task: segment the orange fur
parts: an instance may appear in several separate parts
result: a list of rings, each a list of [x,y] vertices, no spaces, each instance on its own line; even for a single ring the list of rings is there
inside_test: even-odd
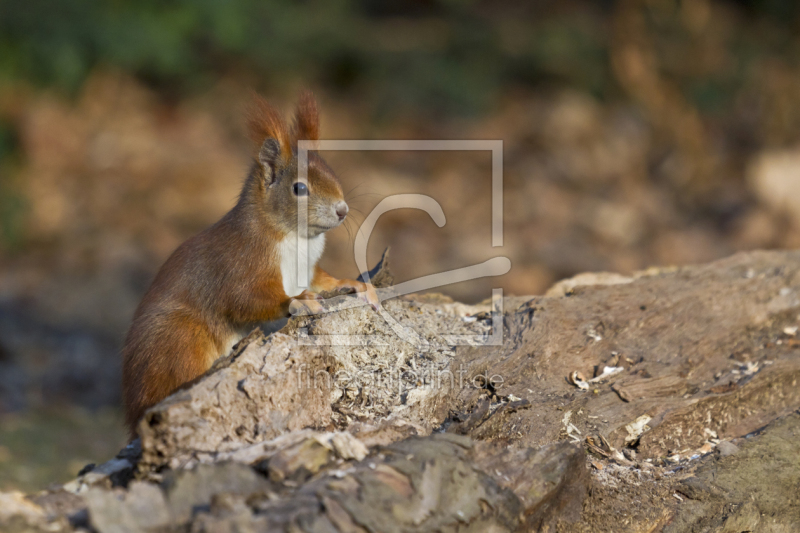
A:
[[[257,149],[260,148],[265,139],[272,138],[278,140],[283,156],[288,159],[291,155],[291,147],[292,143],[289,130],[285,120],[278,110],[271,105],[264,98],[254,93],[249,112],[248,127],[248,131],[251,138],[257,145]]]
[[[368,284],[365,283],[347,279],[338,279],[327,273],[318,266],[315,268],[315,274],[310,286],[315,292],[330,291],[341,288],[351,288],[356,290],[356,292],[366,292],[368,288]]]
[[[292,139],[295,144],[299,140],[319,140],[319,114],[317,105],[312,93],[309,91],[303,91],[300,95],[292,131]]]
[[[144,412],[180,387],[204,374],[218,357],[227,355],[232,343],[260,323],[287,316],[291,303],[297,299],[314,299],[315,293],[307,290],[295,298],[288,297],[283,288],[278,244],[296,228],[298,198],[291,193],[297,177],[296,160],[292,148],[298,137],[317,138],[319,133],[317,106],[311,93],[302,93],[291,133],[282,116],[259,96],[255,99],[250,120],[250,134],[260,147],[269,139],[277,139],[281,154],[266,150],[258,155],[269,160],[256,159],[235,207],[218,222],[181,245],[162,266],[137,309],[123,348],[123,396],[128,427],[133,435]],[[342,221],[334,216],[334,205],[344,200],[341,187],[334,173],[316,153],[309,158],[308,180],[310,224],[317,224],[322,233]],[[314,292],[344,285],[364,290],[365,284],[333,278],[317,267],[312,286]]]
[[[290,299],[283,291],[279,269],[262,259],[273,254],[274,247],[254,227],[252,231],[240,231],[239,211],[235,208],[218,223],[181,245],[162,267],[137,310],[123,349],[123,391],[128,425],[132,432],[145,410],[167,396],[181,385],[202,375],[222,353],[229,339],[251,324],[272,320],[286,316]],[[242,250],[246,260],[230,260],[232,248]]]

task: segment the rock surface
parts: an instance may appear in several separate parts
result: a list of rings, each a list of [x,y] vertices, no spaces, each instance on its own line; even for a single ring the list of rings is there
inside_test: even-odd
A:
[[[753,252],[701,266],[641,272],[629,278],[589,276],[563,283],[547,297],[515,297],[471,307],[434,295],[401,297],[387,300],[379,313],[346,296],[332,298],[328,315],[294,318],[280,332],[267,336],[255,331],[203,378],[150,409],[139,427],[141,438],[108,463],[86,470],[74,481],[38,495],[1,494],[0,531],[162,531],[177,528],[194,531],[744,531],[789,531],[798,521],[800,409],[800,252]]]

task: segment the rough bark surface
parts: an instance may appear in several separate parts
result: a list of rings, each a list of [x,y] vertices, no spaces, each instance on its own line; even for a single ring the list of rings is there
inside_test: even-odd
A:
[[[354,304],[352,296],[336,296],[324,316],[296,318],[275,335],[252,334],[205,376],[150,410],[140,426],[141,437],[113,460],[88,471],[62,487],[34,495],[0,493],[0,531],[66,531],[84,528],[99,531],[341,531],[791,531],[799,523],[800,435],[800,252],[753,252],[702,266],[642,272],[632,276],[584,275],[556,286],[547,297],[518,297],[471,307],[437,296],[410,296],[386,301],[380,313]]]

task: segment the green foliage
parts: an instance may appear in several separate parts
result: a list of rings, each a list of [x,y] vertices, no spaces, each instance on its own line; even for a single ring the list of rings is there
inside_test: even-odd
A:
[[[225,72],[249,72],[270,84],[282,78],[373,97],[379,109],[392,107],[394,112],[421,111],[468,113],[485,109],[501,87],[513,83],[528,85],[566,85],[604,97],[615,91],[608,55],[611,22],[616,2],[571,2],[487,3],[474,0],[414,0],[407,2],[371,0],[105,0],[6,0],[0,3],[0,79],[24,79],[74,92],[96,65],[113,65],[174,93],[203,88]],[[800,5],[793,0],[717,0],[741,12],[752,23],[729,44],[759,57],[766,53],[796,58],[796,34]],[[688,80],[684,87],[701,106],[713,108],[730,93],[726,85],[739,80]],[[683,2],[666,0],[649,10],[680,25],[678,12]],[[669,22],[653,25],[654,32],[669,41],[685,40],[681,30]]]
[[[75,92],[95,65],[114,65],[152,82],[181,92],[205,84],[225,71],[247,70],[270,82],[286,76],[311,84],[374,94],[377,104],[424,107],[441,112],[472,112],[485,108],[501,84],[514,80],[529,81],[533,77],[552,77],[598,85],[598,67],[590,67],[587,78],[584,66],[604,57],[600,43],[586,32],[586,22],[565,17],[537,32],[535,23],[509,26],[492,12],[484,16],[475,1],[467,0],[390,5],[368,0],[306,0],[300,3],[287,0],[170,0],[166,1],[14,0],[0,3],[0,78],[25,79]],[[509,38],[524,45],[508,54],[502,43]],[[525,8],[520,19],[534,21],[533,8]]]

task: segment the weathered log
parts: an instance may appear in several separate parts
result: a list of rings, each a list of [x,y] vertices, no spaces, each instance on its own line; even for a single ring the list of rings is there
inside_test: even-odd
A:
[[[626,426],[643,415],[649,417],[648,428],[634,444],[639,459],[693,455],[713,434],[721,438],[739,437],[800,406],[800,352],[794,340],[800,307],[800,254],[793,252],[756,252],[734,256],[711,264],[639,276],[626,284],[574,287],[570,297],[529,299],[503,316],[506,336],[503,348],[459,347],[454,364],[469,368],[468,376],[499,376],[503,382],[496,392],[496,398],[513,396],[530,401],[531,410],[499,410],[464,433],[479,439],[498,440],[532,448],[570,436],[582,438],[589,434],[603,434],[615,448],[625,447]],[[492,391],[466,387],[459,390],[456,406],[460,418],[470,419],[471,413],[480,411]],[[604,366],[623,367],[624,371],[584,391],[568,383],[567,376],[575,370],[587,375]]]
[[[502,313],[486,305],[466,306],[435,297],[404,297],[386,301],[381,313],[353,305],[353,298],[336,295],[336,310],[323,316],[295,318],[276,335],[253,334],[207,375],[150,410],[141,426],[141,450],[131,447],[113,462],[89,470],[60,490],[21,500],[19,495],[0,495],[21,510],[13,516],[0,514],[0,524],[57,530],[92,526],[103,533],[124,522],[132,532],[179,527],[200,531],[251,530],[318,531],[618,531],[784,529],[797,520],[798,436],[800,397],[800,252],[753,252],[705,265],[620,276],[586,276],[561,284],[551,297],[504,298]],[[144,518],[136,512],[145,502],[156,510]],[[759,481],[756,472],[766,472],[770,482]]]

